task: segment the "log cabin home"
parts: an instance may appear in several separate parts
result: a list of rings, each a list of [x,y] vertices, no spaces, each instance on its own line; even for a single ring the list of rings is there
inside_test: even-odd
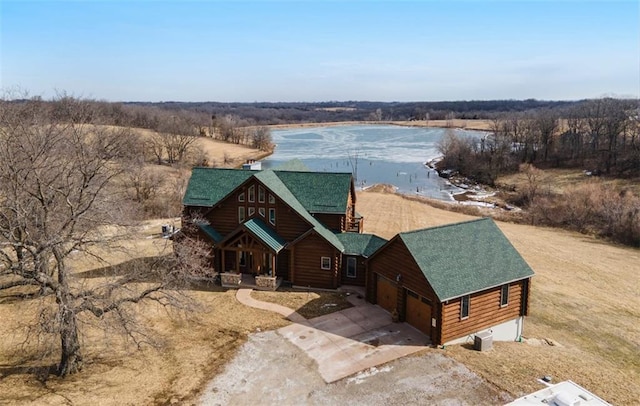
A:
[[[483,218],[477,220],[401,233],[391,239],[368,259],[366,291],[367,300],[397,314],[401,321],[406,321],[430,337],[433,344],[444,345],[467,341],[481,331],[490,331],[494,341],[513,341],[521,337],[524,318],[527,314],[530,283],[533,272],[491,218]]]
[[[300,170],[249,170],[206,168],[194,168],[183,201],[183,225],[194,224],[200,238],[210,242],[212,247],[210,262],[214,273],[220,273],[222,278],[231,278],[235,275],[245,274],[285,281],[295,286],[334,289],[342,285],[366,285],[365,259],[387,241],[377,236],[362,233],[363,218],[355,211],[356,197],[353,178],[350,173],[315,172]]]
[[[528,306],[530,283],[533,272],[493,221],[488,218],[397,234],[389,241],[372,234],[363,233],[363,218],[356,211],[356,194],[351,173],[310,172],[297,165],[294,169],[250,170],[207,168],[194,168],[183,201],[183,228],[190,223],[197,237],[211,244],[210,264],[213,273],[220,274],[223,285],[232,286],[244,275],[255,276],[258,288],[260,277],[271,281],[261,287],[276,289],[281,280],[298,287],[333,289],[346,285],[365,287],[367,300],[382,307],[429,336],[433,344],[443,345],[465,341],[480,331],[491,330],[494,340],[512,341],[520,337]]]

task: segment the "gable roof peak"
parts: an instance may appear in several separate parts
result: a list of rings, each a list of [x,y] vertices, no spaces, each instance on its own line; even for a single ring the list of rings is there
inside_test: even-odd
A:
[[[489,217],[398,234],[398,236],[433,289],[440,301],[444,301],[504,284],[531,277],[535,274],[493,220]]]

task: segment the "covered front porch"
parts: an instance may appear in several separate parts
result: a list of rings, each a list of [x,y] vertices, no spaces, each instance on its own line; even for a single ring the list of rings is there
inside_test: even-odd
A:
[[[282,281],[282,277],[277,277],[276,272],[279,253],[284,249],[286,242],[272,229],[261,220],[253,218],[245,222],[234,232],[218,244],[220,259],[220,274],[222,287],[250,287],[255,289],[276,290]]]

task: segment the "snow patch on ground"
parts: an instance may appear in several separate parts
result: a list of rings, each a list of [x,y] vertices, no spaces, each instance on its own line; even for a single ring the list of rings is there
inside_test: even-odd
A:
[[[347,379],[347,385],[352,383],[356,384],[360,384],[364,382],[368,378],[372,376],[376,375],[381,372],[388,372],[392,370],[392,366],[386,366],[381,368],[373,367],[359,373],[354,376]]]

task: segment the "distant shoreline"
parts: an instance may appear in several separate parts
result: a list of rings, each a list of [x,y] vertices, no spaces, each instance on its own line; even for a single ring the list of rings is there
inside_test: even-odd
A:
[[[491,124],[490,120],[471,120],[455,119],[450,120],[394,121],[349,121],[335,122],[313,123],[298,123],[284,124],[266,125],[271,129],[289,129],[302,128],[329,127],[351,125],[391,125],[409,127],[442,128],[453,128],[477,131],[491,131]]]

